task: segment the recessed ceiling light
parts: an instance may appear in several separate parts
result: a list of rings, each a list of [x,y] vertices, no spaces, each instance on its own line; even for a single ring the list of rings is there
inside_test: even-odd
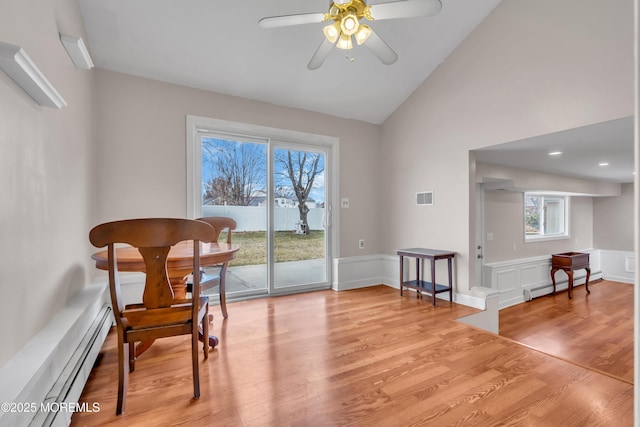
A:
[[[562,151],[552,151],[554,152],[549,152],[548,155],[551,156],[558,156],[562,154]]]
[[[599,163],[599,166],[607,166],[610,164],[607,162],[603,162]]]

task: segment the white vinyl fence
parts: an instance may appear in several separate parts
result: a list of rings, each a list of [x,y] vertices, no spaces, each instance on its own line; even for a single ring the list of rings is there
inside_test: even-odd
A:
[[[241,206],[216,206],[204,205],[202,208],[202,216],[224,216],[234,218],[237,223],[237,227],[236,231],[265,231],[267,223],[267,207]],[[299,221],[299,211],[297,207],[295,208],[274,208],[274,221],[275,231],[296,231],[296,225]],[[324,212],[324,208],[311,208],[308,214],[307,219],[309,226],[311,230],[324,230],[324,224],[323,220]]]

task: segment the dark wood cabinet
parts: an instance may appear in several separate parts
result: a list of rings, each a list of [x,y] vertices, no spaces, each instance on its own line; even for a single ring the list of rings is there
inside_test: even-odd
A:
[[[568,276],[568,296],[571,300],[574,281],[574,270],[585,269],[586,271],[586,278],[585,285],[587,293],[589,293],[588,284],[590,277],[589,253],[573,252],[565,252],[567,253],[553,254],[552,259],[551,277],[553,285],[553,292],[555,295],[556,287],[555,273],[559,270],[563,270]]]

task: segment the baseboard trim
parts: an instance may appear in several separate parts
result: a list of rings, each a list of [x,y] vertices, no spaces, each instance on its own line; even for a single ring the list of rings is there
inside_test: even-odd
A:
[[[385,254],[374,254],[372,255],[343,258],[337,258],[333,260],[333,277],[332,290],[341,291],[355,289],[382,284],[399,290],[399,257]],[[457,293],[454,288],[453,299],[456,303],[476,308],[485,309],[485,301],[484,296],[480,297],[473,295]],[[448,301],[448,294],[438,294],[436,298]]]

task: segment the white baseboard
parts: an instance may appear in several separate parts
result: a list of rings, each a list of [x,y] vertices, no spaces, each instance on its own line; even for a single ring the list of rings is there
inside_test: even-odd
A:
[[[333,278],[332,289],[339,291],[354,289],[382,284],[399,290],[399,259],[397,256],[382,254],[374,254],[365,256],[342,258],[337,258],[333,260]],[[476,308],[485,309],[485,303],[484,296],[465,294],[455,292],[455,282],[453,298],[454,302]],[[448,301],[448,294],[438,294],[437,298]]]
[[[550,256],[531,257],[486,264],[484,268],[485,286],[490,295],[497,295],[499,309],[525,302],[526,296],[535,297],[553,292],[550,274]],[[339,291],[354,289],[382,284],[399,289],[399,260],[397,256],[381,254],[375,254],[364,256],[333,259],[333,278],[332,289]],[[631,252],[594,249],[587,249],[582,252],[590,252],[591,280],[604,279],[629,283],[634,283],[635,254]],[[472,289],[467,293],[455,292],[456,285],[454,282],[454,302],[479,309],[486,309],[486,292],[476,292]],[[556,272],[557,290],[565,290],[568,285],[567,276],[560,272]],[[585,270],[577,270],[574,281],[576,286],[583,284],[586,274]],[[448,296],[441,293],[438,298],[447,300]]]
[[[69,425],[73,411],[61,409],[60,403],[77,403],[96,358],[112,322],[111,310],[108,304],[108,294],[106,282],[100,281],[87,287],[64,308],[0,370],[0,402],[10,402],[16,405],[30,404],[29,411],[0,412],[0,426],[26,426],[30,425],[47,426]]]
[[[542,256],[484,264],[484,285],[500,293],[499,300],[500,309],[525,302],[532,298],[552,293],[553,287],[550,275],[551,263],[551,256]],[[633,283],[633,273],[625,270],[629,265],[633,265],[635,261],[633,252],[614,251],[595,249],[588,249],[580,252],[588,252],[590,256],[591,276],[590,280],[604,279]],[[566,290],[568,286],[568,279],[567,275],[559,271],[556,275],[557,290]],[[584,284],[586,276],[586,270],[576,270],[574,280],[576,286]]]
[[[332,289],[338,291],[348,290],[383,284],[385,280],[384,275],[390,261],[388,256],[382,255],[369,255],[365,256],[342,258],[335,258],[333,261],[333,276]],[[398,268],[396,263],[396,269]]]
[[[605,279],[609,280],[635,284],[635,252],[625,251],[601,250],[601,257],[602,269]]]

